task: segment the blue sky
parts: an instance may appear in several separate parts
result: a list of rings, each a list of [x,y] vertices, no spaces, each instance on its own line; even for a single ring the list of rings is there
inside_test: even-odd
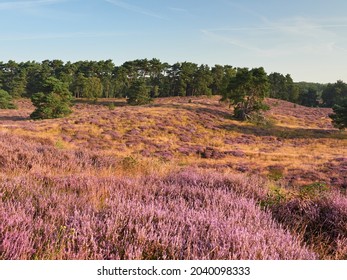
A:
[[[67,61],[112,59],[117,66],[126,61],[141,58],[156,58],[169,63],[188,61],[212,65],[217,64],[227,64],[237,67],[256,67],[263,66],[267,72],[290,73],[295,81],[334,82],[339,79],[347,81],[347,1],[343,0],[275,0],[128,0],[22,0],[18,1],[0,0],[0,61],[14,60],[18,61],[56,59]]]

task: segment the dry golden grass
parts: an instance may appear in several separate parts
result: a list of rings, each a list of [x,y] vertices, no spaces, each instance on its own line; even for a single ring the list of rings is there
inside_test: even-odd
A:
[[[33,109],[29,100],[18,100],[19,110],[0,110],[0,130],[23,136],[29,136],[35,141],[47,141],[61,149],[89,149],[102,154],[116,156],[123,164],[118,169],[109,171],[121,173],[129,172],[136,173],[158,172],[162,173],[184,166],[196,166],[207,169],[216,169],[226,172],[232,171],[269,175],[273,166],[280,166],[283,179],[299,184],[315,181],[324,181],[329,184],[337,184],[342,177],[346,167],[336,159],[347,158],[347,134],[333,128],[328,115],[332,109],[318,108],[307,108],[287,102],[270,99],[266,102],[272,107],[266,114],[273,124],[268,126],[258,126],[248,123],[242,123],[232,119],[232,112],[226,104],[221,104],[218,97],[171,98],[156,99],[153,105],[135,107],[127,106],[124,100],[103,99],[96,104],[89,104],[85,101],[77,101],[72,115],[63,119],[33,121],[28,118]],[[117,106],[113,110],[108,107],[112,102]]]

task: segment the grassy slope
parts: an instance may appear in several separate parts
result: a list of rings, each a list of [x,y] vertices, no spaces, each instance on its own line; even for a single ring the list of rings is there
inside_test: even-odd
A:
[[[231,119],[231,111],[226,105],[218,103],[218,97],[209,99],[205,98],[192,98],[190,103],[188,98],[176,98],[158,99],[154,105],[142,107],[131,107],[125,106],[124,100],[117,100],[115,110],[109,110],[105,104],[92,105],[79,103],[75,106],[73,115],[65,119],[57,120],[31,121],[27,118],[33,109],[27,101],[21,101],[19,105],[20,109],[13,111],[5,110],[0,112],[0,130],[22,135],[48,139],[60,149],[90,149],[99,153],[113,155],[119,158],[132,157],[140,161],[154,158],[176,166],[195,166],[229,171],[258,173],[265,176],[279,170],[278,175],[295,186],[319,181],[335,186],[343,184],[342,175],[347,173],[347,167],[343,159],[347,157],[347,135],[332,128],[329,116],[331,109],[295,107],[292,103],[274,100],[267,100],[272,108],[267,114],[275,124],[267,127],[258,127],[254,125],[238,122]]]
[[[70,117],[58,120],[31,121],[27,118],[33,109],[27,100],[19,101],[19,110],[0,110],[0,259],[30,259],[34,258],[57,259],[157,258],[180,259],[260,259],[347,258],[347,199],[340,191],[347,165],[347,135],[333,129],[327,116],[330,110],[307,108],[276,100],[267,100],[273,108],[267,113],[275,125],[263,127],[240,123],[231,119],[229,107],[219,103],[217,98],[176,98],[158,99],[154,105],[139,107],[128,107],[123,100],[108,100],[96,105],[79,102]],[[105,104],[116,102],[116,109],[110,110]],[[277,182],[264,181],[268,176]],[[317,183],[308,187],[301,186],[309,183]],[[288,233],[283,227],[293,230]],[[324,181],[327,185],[317,184]]]

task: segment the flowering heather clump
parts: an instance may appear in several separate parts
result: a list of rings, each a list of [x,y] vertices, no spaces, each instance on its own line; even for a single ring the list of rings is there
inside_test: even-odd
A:
[[[202,152],[201,157],[203,158],[205,158],[210,159],[208,158],[219,159],[225,157],[225,155],[219,151],[211,147],[206,147],[206,149]]]
[[[316,196],[310,199],[299,197],[273,204],[269,208],[274,218],[278,221],[294,231],[301,234],[304,241],[312,246],[313,249],[319,254],[321,258],[340,259],[347,259],[347,250],[345,245],[347,244],[347,197],[336,191],[332,191],[324,195]]]
[[[45,144],[35,143],[29,138],[22,138],[6,134],[0,133],[0,172],[14,172],[19,173],[31,171],[34,172],[49,172],[53,171],[60,172],[62,169],[65,172],[79,172],[103,168],[107,168],[115,166],[116,162],[114,158],[107,156],[99,155],[86,151],[59,151],[51,145]]]
[[[332,108],[314,108],[302,106],[288,102],[281,100],[274,99],[268,98],[266,102],[271,108],[271,111],[269,111],[265,114],[273,116],[276,115],[276,120],[281,121],[288,122],[288,119],[292,119],[299,123],[304,127],[332,128],[331,122],[326,122],[326,117],[332,112]],[[275,106],[275,103],[281,103],[277,106]]]
[[[68,154],[60,150],[55,150],[54,156],[58,163],[64,158],[65,165],[59,165],[60,172],[44,174],[25,169],[8,177],[5,172],[0,179],[0,259],[7,259],[312,259],[316,256],[300,244],[299,240],[273,221],[270,214],[261,210],[256,204],[255,198],[264,196],[260,183],[253,178],[247,179],[239,175],[201,174],[193,170],[189,170],[162,178],[152,175],[135,178],[127,178],[112,176],[103,177],[90,175],[88,170],[101,168],[97,158],[88,163],[90,157],[81,151]],[[53,165],[46,159],[44,154],[53,152],[49,148],[25,143],[6,135],[2,135],[4,141],[10,139],[14,142],[13,153],[22,153],[30,148],[37,152],[28,153],[27,161],[37,169],[46,170]],[[73,164],[80,174],[67,175]],[[87,172],[77,165],[85,161]],[[19,163],[14,162],[13,168],[19,170]],[[3,145],[1,150],[7,157],[6,149]],[[38,153],[37,148],[46,148]]]
[[[31,122],[28,118],[34,108],[26,101],[18,102],[19,110],[2,110],[0,116],[0,259],[316,259],[347,259],[346,197],[333,189],[345,189],[346,159],[346,134],[334,130],[327,118],[327,110],[319,108],[305,112],[301,107],[279,106],[268,112],[277,123],[272,127],[259,127],[249,124],[240,124],[231,118],[228,106],[218,103],[218,96],[210,98],[182,98],[156,99],[155,104],[141,107],[117,106],[117,110],[110,111],[105,105],[76,103],[69,118]]]
[[[235,174],[227,176],[216,172],[198,172],[194,168],[189,168],[182,171],[178,174],[174,174],[170,175],[163,179],[163,181],[173,184],[186,185],[194,186],[200,188],[207,188],[209,187],[214,189],[221,188],[230,191],[239,195],[245,197],[257,200],[263,199],[266,197],[267,191],[264,187],[265,181],[258,177],[254,176],[246,176]]]

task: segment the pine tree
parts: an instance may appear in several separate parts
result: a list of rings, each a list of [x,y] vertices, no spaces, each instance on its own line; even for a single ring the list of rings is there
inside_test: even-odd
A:
[[[141,105],[148,104],[152,102],[148,88],[144,79],[139,79],[135,81],[134,81],[130,87],[128,93],[128,98],[127,100],[128,104],[133,105]]]
[[[268,79],[266,74],[263,68],[255,68],[250,70],[247,68],[239,68],[235,76],[230,79],[229,85],[226,91],[223,95],[223,100],[229,100],[234,107],[234,114],[235,118],[242,120],[247,120],[251,118],[252,113],[257,112],[268,109],[268,107],[262,102],[268,93]]]
[[[339,104],[337,104],[333,106],[333,109],[334,113],[329,115],[329,116],[332,120],[334,126],[340,129],[342,129],[347,128],[347,99],[345,99]]]
[[[55,78],[51,77],[45,81],[44,92],[39,92],[32,95],[31,100],[33,104],[36,108],[34,112],[30,116],[31,118],[36,119],[47,119],[58,118],[63,117],[68,115],[72,112],[70,107],[71,107],[72,96],[68,88],[67,84],[64,83]]]

